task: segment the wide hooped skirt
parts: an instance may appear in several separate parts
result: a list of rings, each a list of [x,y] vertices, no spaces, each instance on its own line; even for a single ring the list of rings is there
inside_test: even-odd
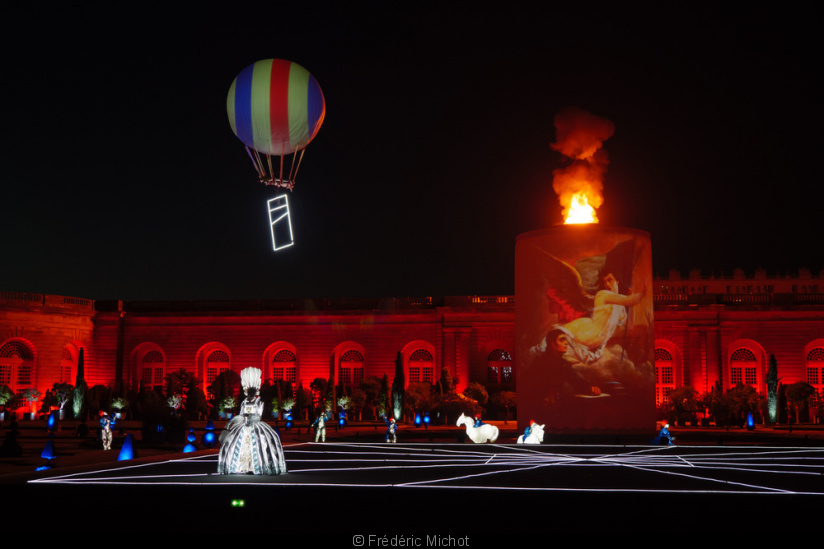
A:
[[[241,474],[252,473],[258,475],[277,475],[287,473],[281,442],[276,432],[266,423],[258,421],[251,425],[243,425],[243,418],[235,418],[228,426],[220,448],[218,470],[219,474]]]

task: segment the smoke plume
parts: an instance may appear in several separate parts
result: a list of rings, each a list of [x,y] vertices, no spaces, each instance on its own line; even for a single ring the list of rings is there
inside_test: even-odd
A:
[[[596,116],[579,108],[572,107],[564,109],[555,116],[554,123],[556,130],[556,143],[551,144],[552,148],[566,157],[570,162],[568,166],[553,171],[553,187],[564,210],[563,215],[568,222],[573,202],[585,200],[595,210],[603,204],[603,178],[609,163],[607,152],[603,148],[603,142],[613,135],[615,127],[611,121]],[[592,211],[593,222],[598,222]]]

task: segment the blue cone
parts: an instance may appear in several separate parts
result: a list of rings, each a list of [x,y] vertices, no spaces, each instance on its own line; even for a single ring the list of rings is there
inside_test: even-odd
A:
[[[118,456],[118,461],[130,460],[134,458],[134,454],[132,434],[127,434]]]
[[[47,442],[41,454],[42,458],[51,460],[57,457],[54,447],[54,441],[50,438]]]

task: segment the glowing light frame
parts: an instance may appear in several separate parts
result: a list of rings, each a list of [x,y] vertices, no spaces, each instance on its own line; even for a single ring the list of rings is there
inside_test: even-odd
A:
[[[267,205],[273,246],[273,250],[277,251],[294,245],[294,237],[292,228],[287,195],[281,195],[267,201]],[[278,247],[275,234],[275,225],[279,223],[283,224],[284,220],[288,227],[290,239],[288,243]],[[273,214],[280,216],[273,220]],[[276,202],[273,207],[273,202]]]

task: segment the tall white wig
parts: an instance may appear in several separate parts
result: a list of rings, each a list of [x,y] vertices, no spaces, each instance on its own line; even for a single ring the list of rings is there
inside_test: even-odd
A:
[[[244,390],[248,394],[250,388],[254,388],[257,392],[261,386],[261,370],[254,367],[247,367],[241,371],[240,375],[241,377],[241,383]]]

